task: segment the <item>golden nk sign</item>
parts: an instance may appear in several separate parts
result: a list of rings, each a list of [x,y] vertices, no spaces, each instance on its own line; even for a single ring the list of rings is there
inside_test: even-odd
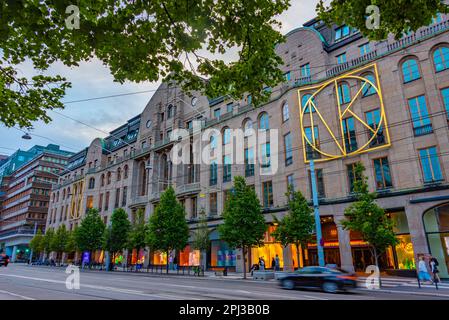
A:
[[[315,162],[323,162],[381,149],[391,145],[381,88],[378,74],[377,65],[373,63],[345,74],[321,84],[302,88],[298,90],[301,132],[302,132],[304,159],[306,163],[310,162],[307,152],[307,148],[318,156],[313,157]],[[369,123],[363,114],[354,110],[355,103],[369,90],[372,96],[378,96],[376,104],[367,106],[375,109],[379,114],[378,119]],[[345,119],[349,117],[353,117],[354,126],[359,122],[367,132],[362,136],[362,132],[357,131],[349,133],[348,124],[344,125]],[[366,137],[367,141],[353,150],[347,148],[348,139],[355,139],[361,141]],[[316,135],[322,129],[330,135],[328,141],[320,141]],[[356,82],[357,93],[351,97],[349,84]],[[332,97],[330,103],[316,103],[320,100],[328,102],[329,96],[329,87]],[[380,134],[383,139],[382,143],[375,143]],[[340,87],[344,82],[348,85],[346,91]],[[323,118],[323,113],[330,114],[330,119]],[[333,145],[332,151],[327,151],[326,146]],[[368,75],[360,76],[368,71],[371,76],[369,80]],[[370,103],[373,103],[373,99],[369,98]],[[367,105],[362,104],[362,110]],[[349,92],[350,99],[346,96]],[[339,122],[335,126],[335,121]]]

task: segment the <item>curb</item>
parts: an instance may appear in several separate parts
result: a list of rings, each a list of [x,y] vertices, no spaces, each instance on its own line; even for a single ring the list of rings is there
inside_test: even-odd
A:
[[[359,290],[366,292],[380,292],[384,293],[397,294],[397,293],[414,295],[419,296],[425,295],[426,296],[431,296],[448,298],[449,300],[449,292],[448,294],[444,294],[428,292],[407,291],[395,290],[390,290],[378,289],[374,290],[359,288]]]

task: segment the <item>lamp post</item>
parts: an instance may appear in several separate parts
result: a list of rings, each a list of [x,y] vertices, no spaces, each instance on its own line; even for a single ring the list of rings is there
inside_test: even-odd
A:
[[[324,251],[323,246],[324,244],[322,236],[321,223],[320,219],[319,206],[318,195],[316,183],[316,180],[314,164],[313,158],[310,162],[311,181],[312,187],[313,202],[315,219],[316,233],[317,248],[318,254],[319,266],[324,267],[325,262],[324,259]]]

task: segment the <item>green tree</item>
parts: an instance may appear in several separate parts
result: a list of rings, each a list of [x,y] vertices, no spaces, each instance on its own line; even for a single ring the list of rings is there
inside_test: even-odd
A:
[[[52,240],[55,234],[53,228],[48,228],[50,229],[47,229],[43,238],[42,247],[44,253],[48,255],[51,251],[51,246]]]
[[[128,215],[124,209],[118,208],[113,211],[111,218],[111,225],[104,230],[103,247],[104,250],[109,252],[110,256],[114,256],[117,252],[121,251],[127,247],[131,224],[128,218]]]
[[[277,217],[273,216],[274,221],[278,224],[277,228],[272,234],[278,242],[279,242],[285,247],[290,244],[295,244],[297,253],[296,260],[299,264],[300,250],[302,257],[304,257],[303,250],[312,241],[315,224],[313,210],[308,204],[306,200],[300,191],[294,191],[292,186],[289,185],[286,195],[288,202],[288,208],[289,212],[280,221]]]
[[[94,56],[108,66],[116,81],[122,83],[127,80],[138,82],[174,79],[181,82],[186,90],[201,90],[211,97],[229,94],[240,99],[245,92],[252,93],[254,103],[267,97],[263,86],[273,86],[284,80],[279,67],[282,60],[275,54],[275,45],[285,39],[279,31],[280,22],[275,18],[289,7],[289,0],[258,0],[212,1],[168,0],[139,1],[79,0],[41,1],[27,0],[17,1],[7,0],[0,3],[0,14],[3,26],[0,30],[0,77],[2,106],[0,120],[10,127],[16,125],[30,127],[33,120],[50,120],[45,110],[63,107],[60,101],[68,85],[63,78],[38,76],[29,81],[17,77],[17,65],[29,58],[37,71],[43,72],[56,60],[67,66],[77,66],[80,61],[91,60]],[[73,3],[79,8],[79,29],[70,13],[66,14],[67,7]],[[238,59],[227,64],[221,56],[233,48],[238,51]],[[204,57],[199,51],[205,49],[211,57]]]
[[[174,250],[182,250],[187,246],[189,235],[189,230],[185,216],[185,211],[182,205],[177,201],[174,189],[171,186],[162,193],[160,201],[149,220],[149,226],[146,240],[151,249],[164,252],[168,255]],[[167,274],[168,272],[168,258],[167,260]]]
[[[99,214],[97,209],[89,209],[85,216],[82,220],[75,234],[76,243],[79,250],[83,252],[87,250],[91,256],[93,252],[102,248],[105,225],[102,220]]]
[[[237,175],[234,179],[233,189],[224,205],[223,218],[223,223],[218,228],[222,240],[227,242],[232,248],[242,249],[243,257],[243,262],[244,278],[246,279],[247,266],[246,261],[247,252],[254,246],[259,246],[263,244],[263,236],[267,229],[264,217],[261,210],[261,204],[254,190],[246,185],[245,179]]]
[[[128,249],[132,250],[136,249],[138,255],[140,250],[146,246],[146,236],[148,232],[148,226],[145,222],[145,213],[143,209],[138,209],[135,216],[135,220],[132,225],[131,230],[129,234],[128,245]]]
[[[359,30],[363,35],[371,40],[385,40],[390,33],[399,38],[409,31],[415,31],[422,26],[429,25],[439,12],[444,13],[449,12],[449,6],[440,0],[404,0],[400,1],[386,0],[333,0],[327,5],[321,0],[316,8],[320,18],[324,21],[329,24],[335,23],[340,25],[345,24]],[[377,12],[366,10],[371,5],[376,5],[379,10],[378,22],[377,27],[373,28]]]
[[[379,266],[378,259],[386,250],[390,246],[395,246],[398,242],[394,230],[394,224],[393,220],[389,219],[382,208],[375,202],[376,194],[369,192],[367,178],[364,174],[365,169],[362,163],[358,163],[355,168],[354,192],[357,200],[345,209],[345,218],[342,222],[343,227],[348,230],[359,232],[362,236],[363,240],[367,242],[369,245],[377,267]]]
[[[44,251],[44,235],[43,235],[41,230],[39,229],[36,233],[36,234],[31,240],[29,245],[33,252],[37,257]]]
[[[210,241],[209,236],[211,232],[208,226],[206,214],[202,209],[199,216],[199,221],[197,225],[197,228],[194,233],[193,238],[193,243],[192,245],[195,250],[199,250],[201,253],[201,263],[204,271],[206,268],[206,264],[207,260],[206,253],[210,247]]]
[[[67,241],[64,249],[67,254],[71,254],[77,251],[77,246],[75,233],[76,233],[77,228],[73,229],[75,230],[69,231]]]
[[[57,256],[57,258],[60,257],[61,264],[62,262],[62,255],[65,250],[66,245],[69,237],[69,234],[64,223],[57,228],[55,233],[50,242],[50,250],[56,252]]]

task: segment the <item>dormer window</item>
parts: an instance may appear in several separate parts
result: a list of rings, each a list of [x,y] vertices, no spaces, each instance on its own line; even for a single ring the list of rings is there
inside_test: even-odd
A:
[[[349,26],[345,25],[343,25],[335,30],[335,41],[338,41],[350,35],[350,30]]]

